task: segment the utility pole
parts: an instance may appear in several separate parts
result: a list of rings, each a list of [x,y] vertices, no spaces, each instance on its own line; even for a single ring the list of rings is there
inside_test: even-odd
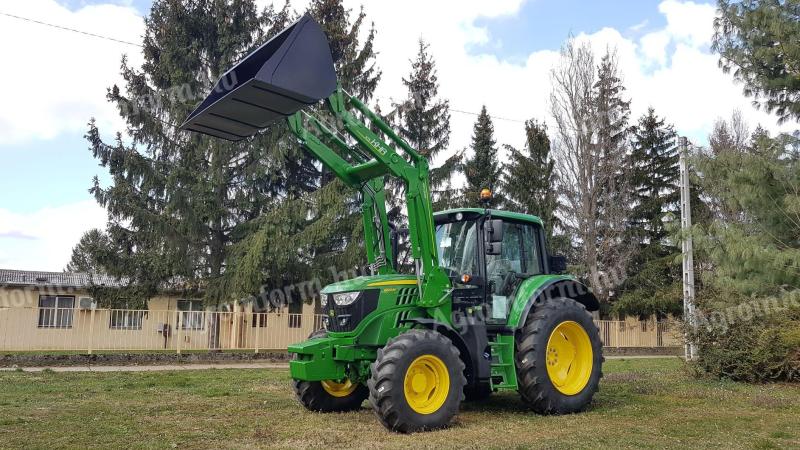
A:
[[[690,232],[692,224],[691,219],[690,184],[687,158],[688,154],[688,138],[679,136],[679,163],[681,190],[681,229],[683,233],[682,246],[682,259],[684,318],[692,329],[696,328],[695,301],[695,287],[693,261],[693,251],[692,238]],[[690,361],[697,356],[695,344],[689,340],[688,335],[685,335],[685,358]]]

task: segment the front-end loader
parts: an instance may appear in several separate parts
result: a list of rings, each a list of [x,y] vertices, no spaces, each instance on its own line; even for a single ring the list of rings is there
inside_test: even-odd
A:
[[[307,14],[265,43],[227,72],[186,121],[182,128],[234,141],[249,137],[282,117],[300,144],[349,187],[361,193],[365,246],[371,274],[331,284],[320,292],[325,328],[287,349],[294,357],[289,366],[296,397],[307,409],[326,413],[359,409],[367,397],[378,418],[388,429],[403,433],[447,427],[464,400],[481,399],[498,390],[516,390],[534,411],[546,414],[566,414],[586,409],[598,387],[603,359],[599,332],[589,312],[599,310],[598,301],[588,288],[573,277],[565,274],[565,258],[548,255],[541,220],[532,215],[482,208],[463,208],[433,213],[429,185],[429,162],[363,103],[338,86],[328,41],[320,26]],[[397,261],[398,230],[387,218],[384,186],[389,177],[400,180],[404,187],[413,273],[399,273]],[[328,113],[309,108],[323,100]],[[484,189],[480,197],[487,200],[492,193]]]

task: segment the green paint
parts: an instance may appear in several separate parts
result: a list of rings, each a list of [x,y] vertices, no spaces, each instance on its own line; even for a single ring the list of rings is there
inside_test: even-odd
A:
[[[567,275],[537,275],[529,278],[522,282],[516,291],[509,313],[507,322],[507,326],[512,329],[516,329],[524,323],[524,315],[528,304],[535,300],[536,297],[541,290],[555,282],[562,281],[575,281],[574,277]]]

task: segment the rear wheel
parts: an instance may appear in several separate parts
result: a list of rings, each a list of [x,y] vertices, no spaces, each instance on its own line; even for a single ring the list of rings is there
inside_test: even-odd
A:
[[[347,379],[342,380],[333,380],[313,381],[293,380],[293,386],[296,397],[304,407],[310,410],[320,412],[341,412],[359,409],[369,394],[367,387],[359,383],[353,383]],[[309,339],[327,336],[325,330],[319,330],[312,333]]]
[[[385,347],[379,350],[376,361],[372,366],[372,376],[368,382],[370,401],[376,414],[385,427],[390,430],[405,433],[442,428],[448,425],[457,412],[463,397],[463,391],[466,380],[463,374],[464,364],[459,357],[459,352],[449,339],[439,333],[429,330],[410,330],[389,341]]]
[[[571,299],[559,298],[549,300],[537,306],[529,313],[524,326],[517,335],[516,349],[516,363],[519,391],[522,398],[533,410],[545,414],[564,414],[582,411],[589,405],[602,377],[601,367],[603,360],[599,331],[584,306]]]

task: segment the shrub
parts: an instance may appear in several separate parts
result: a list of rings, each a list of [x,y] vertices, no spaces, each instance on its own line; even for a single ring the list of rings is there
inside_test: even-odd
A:
[[[692,363],[699,372],[716,377],[749,382],[782,381],[800,381],[800,303],[797,296],[786,295],[767,298],[744,299],[730,292],[720,299],[720,292],[710,292],[698,300],[699,312],[699,326],[689,334],[697,346],[698,359]]]

